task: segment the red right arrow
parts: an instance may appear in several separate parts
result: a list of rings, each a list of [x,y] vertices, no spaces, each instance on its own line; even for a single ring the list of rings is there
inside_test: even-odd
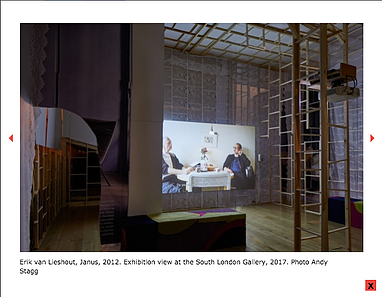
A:
[[[370,141],[371,143],[374,138],[370,133]]]

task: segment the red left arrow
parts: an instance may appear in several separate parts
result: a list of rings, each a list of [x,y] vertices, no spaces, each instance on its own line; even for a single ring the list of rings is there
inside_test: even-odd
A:
[[[13,133],[9,138],[13,143]]]

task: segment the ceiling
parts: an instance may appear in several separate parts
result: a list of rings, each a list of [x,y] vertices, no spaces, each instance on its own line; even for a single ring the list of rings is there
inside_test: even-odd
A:
[[[292,24],[282,23],[278,24],[274,23],[249,24],[245,23],[166,23],[164,26],[164,41],[165,47],[178,50],[185,53],[203,56],[214,56],[261,66],[270,64],[272,68],[280,64],[278,63],[286,64],[291,61],[293,36],[297,36]],[[300,25],[301,46],[303,50],[308,46],[312,61],[318,62],[319,58],[319,24],[309,24],[305,23]],[[337,40],[343,43],[344,38],[343,35],[342,24],[327,24],[327,33],[328,41]],[[349,24],[348,29],[349,33],[358,28],[363,24]]]

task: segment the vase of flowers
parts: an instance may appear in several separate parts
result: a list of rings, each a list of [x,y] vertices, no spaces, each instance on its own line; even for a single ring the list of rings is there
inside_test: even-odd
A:
[[[200,171],[203,172],[207,172],[208,170],[207,165],[208,167],[207,159],[208,161],[208,156],[207,158],[206,154],[208,151],[208,149],[204,147],[205,148],[201,148],[201,151],[200,151],[202,155],[201,154]]]

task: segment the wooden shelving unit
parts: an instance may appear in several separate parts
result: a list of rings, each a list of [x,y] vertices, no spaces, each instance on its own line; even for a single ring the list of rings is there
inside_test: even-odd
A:
[[[101,193],[101,171],[98,153],[97,141],[91,130],[79,116],[61,109],[42,108],[39,128],[36,134],[35,154],[34,158],[32,196],[30,208],[31,219],[30,224],[30,231],[31,237],[30,250],[38,249],[46,233],[60,211],[62,207],[70,206],[99,204]],[[83,140],[77,141],[71,137]],[[65,137],[62,135],[70,135]]]
[[[66,145],[67,171],[68,188],[67,186],[68,196],[68,200],[69,206],[88,205],[95,205],[99,204],[101,193],[101,174],[97,148],[98,147],[70,139],[65,139]]]
[[[46,233],[62,206],[63,202],[62,196],[63,194],[63,173],[62,175],[63,154],[62,150],[57,150],[38,145],[35,146],[35,153],[33,175],[32,197],[31,206],[31,232],[34,236],[31,236],[31,249],[35,249],[39,247]]]

